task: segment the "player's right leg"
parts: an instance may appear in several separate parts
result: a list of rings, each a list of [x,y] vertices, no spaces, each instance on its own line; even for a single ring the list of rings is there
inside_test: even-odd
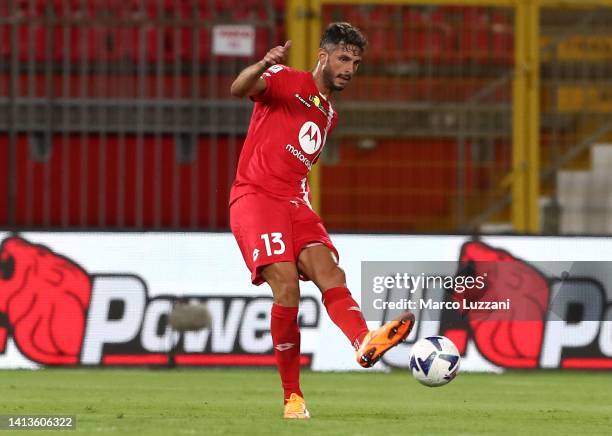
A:
[[[283,387],[285,400],[284,417],[291,419],[308,419],[310,415],[306,407],[300,387],[299,379],[300,371],[300,332],[297,320],[300,296],[297,267],[294,262],[280,262],[263,267],[261,274],[272,290],[274,302],[271,315],[271,332],[275,356]]]
[[[248,194],[235,201],[230,208],[230,222],[232,230],[247,266],[251,272],[251,282],[257,286],[266,281],[272,289],[274,301],[271,316],[271,332],[276,360],[284,391],[285,409],[285,416],[289,418],[308,418],[299,384],[300,358],[300,334],[297,321],[299,297],[298,275],[294,256],[291,217],[289,211],[290,204],[259,194]]]

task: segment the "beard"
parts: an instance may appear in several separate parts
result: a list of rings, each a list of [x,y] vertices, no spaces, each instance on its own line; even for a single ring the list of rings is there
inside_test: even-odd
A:
[[[340,86],[335,84],[335,77],[328,64],[323,70],[323,79],[326,87],[331,90],[334,91],[342,91],[344,88],[344,86]]]

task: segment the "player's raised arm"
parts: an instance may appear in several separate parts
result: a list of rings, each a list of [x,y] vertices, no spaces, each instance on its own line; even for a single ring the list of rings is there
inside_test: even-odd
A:
[[[262,60],[242,70],[234,81],[231,86],[231,94],[236,97],[246,97],[258,94],[264,91],[267,85],[265,80],[261,78],[261,74],[272,65],[285,63],[291,43],[289,39],[284,45],[275,47],[268,51]]]

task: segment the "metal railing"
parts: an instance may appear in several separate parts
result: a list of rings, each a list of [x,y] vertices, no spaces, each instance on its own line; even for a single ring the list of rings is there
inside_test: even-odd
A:
[[[612,16],[612,2],[605,0],[565,1],[543,0],[390,0],[293,0],[294,10],[311,12],[296,14],[290,27],[301,33],[308,29],[310,45],[294,58],[306,67],[307,52],[312,54],[324,22],[343,19],[359,24],[373,41],[363,69],[354,86],[362,82],[364,90],[343,96],[339,106],[341,119],[331,160],[312,177],[319,186],[321,211],[333,227],[416,232],[478,232],[493,229],[522,233],[555,232],[563,230],[549,226],[551,208],[541,220],[541,201],[555,201],[554,174],[581,159],[596,140],[604,140],[608,131],[604,99],[609,93],[604,82],[610,71],[602,45],[612,47],[609,23]],[[445,157],[424,153],[424,149],[444,149]],[[394,88],[394,93],[376,92],[379,85]],[[473,91],[457,95],[456,89],[473,86]],[[574,60],[561,60],[548,54],[557,52]],[[377,80],[385,75],[387,83]]]
[[[215,229],[228,227],[227,194],[251,111],[250,103],[229,97],[229,85],[240,70],[257,59],[283,34],[282,12],[272,0],[253,1],[169,0],[128,0],[120,2],[11,0],[0,3],[0,166],[6,166],[6,204],[0,208],[0,225],[9,226],[68,228],[159,229],[164,228]],[[211,50],[212,28],[220,24],[252,25],[256,33],[255,51],[251,57],[216,56]]]
[[[605,47],[612,47],[612,1],[434,0],[291,0],[285,5],[273,0],[176,0],[76,1],[8,0],[0,3],[0,191],[0,226],[114,229],[228,229],[227,196],[253,104],[229,97],[229,85],[238,72],[285,38],[285,24],[293,41],[291,66],[311,69],[323,22],[346,19],[361,27],[371,41],[362,68],[351,87],[337,97],[340,121],[313,176],[315,202],[331,230],[427,232],[477,232],[491,224],[519,232],[540,231],[539,198],[558,199],[555,176],[563,168],[588,168],[588,150],[595,141],[610,141],[609,108],[606,102],[612,65]],[[248,24],[256,30],[255,54],[249,57],[224,57],[211,53],[212,28],[221,24]],[[545,231],[563,231],[545,224],[551,218],[544,214]]]

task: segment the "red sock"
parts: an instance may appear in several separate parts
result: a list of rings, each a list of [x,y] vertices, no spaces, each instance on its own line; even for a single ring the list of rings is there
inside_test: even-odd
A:
[[[342,331],[347,337],[355,349],[358,349],[363,339],[369,330],[358,305],[352,297],[347,287],[337,287],[326,290],[323,294],[323,302],[329,315],[332,320]]]
[[[284,391],[284,396],[285,402],[293,392],[303,397],[299,385],[300,361],[300,331],[297,323],[298,307],[284,307],[273,303],[271,314],[271,332],[274,348],[274,352]]]

